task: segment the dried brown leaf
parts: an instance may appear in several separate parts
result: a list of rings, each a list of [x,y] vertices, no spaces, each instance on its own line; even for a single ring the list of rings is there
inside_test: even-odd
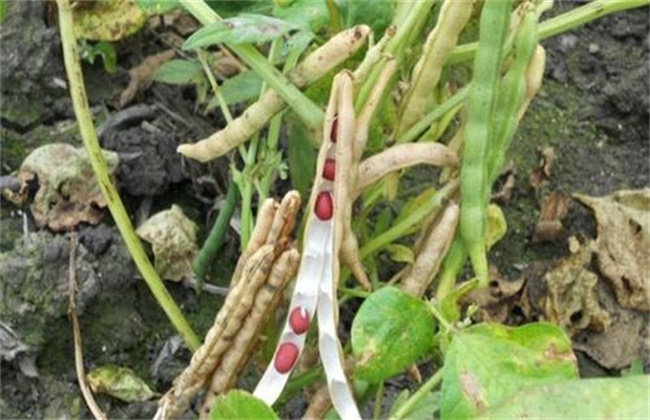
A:
[[[137,229],[136,234],[151,244],[154,254],[155,268],[164,279],[175,281],[179,281],[192,275],[192,263],[198,251],[196,235],[197,226],[191,220],[187,218],[180,207],[173,204],[171,209],[157,213],[146,221]]]
[[[145,90],[151,85],[155,71],[159,67],[165,62],[173,58],[175,54],[174,50],[168,50],[148,57],[141,63],[137,66],[129,70],[130,80],[129,84],[121,93],[119,98],[118,107],[122,108],[133,100],[137,93]]]
[[[561,238],[565,231],[562,222],[563,218],[567,216],[571,200],[569,196],[561,193],[553,192],[547,196],[542,200],[540,217],[535,229],[532,240],[533,243],[548,242],[554,242]]]
[[[32,152],[23,162],[18,175],[22,183],[22,194],[25,195],[30,183],[38,180],[39,188],[30,207],[35,219],[39,226],[46,226],[55,231],[67,230],[82,222],[97,224],[103,215],[101,208],[107,205],[96,180],[87,152],[82,148],[77,149],[70,145],[56,143],[40,147]],[[110,174],[114,172],[118,162],[118,156],[115,152],[103,151]]]
[[[598,224],[598,235],[595,246],[598,266],[599,270],[614,290],[617,299],[621,306],[646,312],[650,311],[650,188],[638,190],[622,190],[605,197],[600,198],[578,195],[574,196],[593,210]]]
[[[541,158],[538,168],[532,171],[529,178],[530,185],[537,189],[551,181],[551,172],[555,157],[555,152],[553,147],[549,146],[545,146],[540,150]]]
[[[534,305],[541,311],[544,318],[563,327],[572,335],[587,329],[592,331],[601,332],[607,329],[611,323],[611,316],[602,308],[598,298],[597,290],[598,276],[588,269],[592,259],[591,244],[578,248],[576,252],[559,261],[552,269],[545,274],[542,281],[544,282],[543,292],[534,297]]]

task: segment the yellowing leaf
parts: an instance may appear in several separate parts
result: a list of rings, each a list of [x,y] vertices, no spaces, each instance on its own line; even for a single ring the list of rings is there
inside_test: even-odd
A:
[[[507,231],[507,223],[504,215],[500,207],[495,204],[491,204],[488,206],[486,239],[486,246],[489,251],[497,242],[503,238]]]
[[[412,249],[406,246],[398,244],[388,244],[385,248],[388,252],[392,260],[396,262],[403,263],[414,263],[414,254]]]
[[[192,263],[198,251],[196,235],[196,225],[189,219],[185,215],[179,206],[173,205],[171,209],[157,213],[141,225],[136,232],[139,236],[151,244],[154,255],[155,268],[164,279],[178,281],[192,275]]]
[[[140,7],[136,4],[135,0],[96,0],[94,1],[83,1],[79,3],[79,7],[73,8],[75,28],[75,33],[77,38],[102,41],[116,41],[133,34],[143,27],[146,21],[147,17]]]
[[[138,377],[131,369],[114,365],[106,365],[93,370],[85,376],[91,389],[97,393],[104,393],[126,402],[136,402],[149,400],[156,395],[143,380]]]

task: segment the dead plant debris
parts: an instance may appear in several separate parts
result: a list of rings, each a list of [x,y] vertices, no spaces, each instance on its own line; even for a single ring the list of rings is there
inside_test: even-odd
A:
[[[27,199],[30,187],[34,182],[38,182],[38,190],[30,208],[38,226],[48,226],[51,230],[60,231],[67,230],[82,222],[95,224],[99,222],[104,213],[101,209],[107,205],[97,182],[86,151],[82,148],[77,149],[67,144],[54,143],[40,147],[32,152],[21,165],[18,176],[21,181],[21,191],[14,197],[14,201],[23,202]],[[115,152],[104,151],[104,156],[110,173],[114,172],[118,163],[118,156]]]

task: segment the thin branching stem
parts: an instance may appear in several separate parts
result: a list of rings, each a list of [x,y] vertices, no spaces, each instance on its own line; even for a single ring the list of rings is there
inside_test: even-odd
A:
[[[94,172],[103,195],[118,228],[136,265],[158,303],[187,344],[193,350],[197,349],[200,343],[194,332],[162,282],[147,256],[139,239],[136,235],[132,224],[109,174],[98,139],[89,107],[76,45],[70,0],[58,0],[59,22],[66,71],[75,114],[79,125],[80,132]]]

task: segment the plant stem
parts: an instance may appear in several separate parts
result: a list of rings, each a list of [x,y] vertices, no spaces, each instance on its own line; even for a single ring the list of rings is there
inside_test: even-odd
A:
[[[281,73],[274,67],[251,45],[237,45],[227,44],[229,48],[242,58],[256,73],[274,89],[304,122],[310,130],[316,132],[321,129],[324,114],[320,108],[308,98]],[[205,25],[221,21],[221,17],[202,0],[180,0],[183,7],[201,23]]]
[[[454,95],[428,113],[397,140],[397,143],[405,143],[413,141],[434,122],[444,116],[445,114],[461,104],[467,97],[470,90],[468,85],[467,85],[454,94]]]
[[[135,233],[131,222],[110,177],[97,136],[88,104],[82,72],[76,48],[72,12],[69,0],[57,0],[59,15],[59,25],[63,47],[64,59],[74,110],[79,126],[80,132],[94,172],[106,202],[118,228],[136,265],[158,303],[187,344],[190,349],[195,350],[199,347],[200,342],[162,282],[159,276],[147,257],[138,238]]]
[[[193,269],[200,286],[205,279],[206,274],[210,261],[212,261],[221,247],[226,232],[235,209],[238,193],[238,188],[235,182],[231,181],[229,184],[227,194],[217,218],[210,232],[193,264]]]
[[[436,193],[432,199],[425,203],[398,224],[393,226],[383,233],[373,238],[362,247],[360,251],[360,258],[363,259],[399,238],[407,234],[412,227],[423,220],[434,212],[439,210],[449,198],[456,192],[458,185],[458,181],[452,181],[446,185]]]
[[[381,418],[382,411],[382,407],[384,391],[384,383],[385,382],[381,381],[378,386],[375,395],[375,400],[373,414],[373,420],[377,420]]]
[[[421,399],[441,382],[443,370],[440,369],[430,378],[401,406],[399,408],[394,415],[394,419],[403,419],[407,417]]]
[[[650,4],[650,0],[595,0],[591,2],[555,17],[547,20],[541,23],[539,34],[541,40],[554,36],[590,22],[609,14],[616,12],[644,6]],[[447,64],[452,64],[467,61],[472,59],[478,47],[478,43],[474,42],[461,45],[456,47],[448,60]]]

